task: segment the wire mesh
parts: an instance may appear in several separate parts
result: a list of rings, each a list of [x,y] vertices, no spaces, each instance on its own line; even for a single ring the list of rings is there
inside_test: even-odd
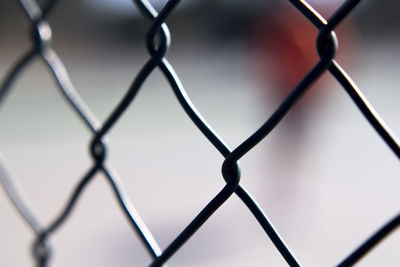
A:
[[[51,0],[41,5],[33,0],[19,0],[20,4],[30,21],[32,30],[31,34],[32,40],[31,48],[20,58],[5,76],[0,88],[0,104],[4,105],[8,94],[13,87],[13,83],[21,77],[21,73],[37,57],[47,66],[65,99],[76,113],[76,115],[89,130],[92,135],[90,146],[90,153],[93,161],[54,220],[45,226],[32,210],[29,203],[8,170],[7,166],[0,160],[0,177],[2,185],[17,210],[35,234],[32,250],[37,266],[48,266],[52,248],[48,240],[61,226],[65,224],[83,192],[98,173],[103,173],[113,191],[123,213],[152,259],[150,266],[163,266],[175,254],[232,195],[236,194],[251,213],[290,267],[302,265],[286,244],[267,216],[247,190],[240,183],[241,174],[238,161],[269,135],[304,94],[323,73],[329,72],[343,88],[370,124],[396,156],[400,159],[400,148],[399,141],[380,118],[356,85],[334,58],[338,41],[334,31],[361,1],[346,0],[327,21],[311,6],[304,1],[290,0],[291,4],[318,29],[319,33],[316,42],[316,49],[320,58],[266,121],[251,135],[234,149],[230,149],[206,121],[192,103],[177,74],[166,57],[171,42],[169,30],[166,21],[179,4],[179,0],[169,0],[159,14],[149,1],[133,1],[143,16],[148,19],[150,26],[145,39],[146,47],[150,57],[137,74],[130,87],[115,108],[101,124],[77,92],[61,60],[51,46],[52,34],[47,18],[57,4],[57,0]],[[111,163],[107,158],[107,135],[131,105],[144,83],[156,69],[160,70],[167,80],[183,110],[198,129],[224,158],[222,166],[222,176],[226,183],[201,211],[165,249],[161,249],[156,240],[132,204]],[[400,221],[400,212],[364,241],[361,245],[339,262],[337,266],[349,266],[354,264],[376,247],[378,243],[398,228]]]

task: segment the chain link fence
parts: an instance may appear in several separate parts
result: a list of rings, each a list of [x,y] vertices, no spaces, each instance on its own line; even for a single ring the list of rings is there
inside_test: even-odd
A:
[[[118,104],[102,123],[96,117],[76,90],[62,61],[52,47],[52,31],[47,19],[58,1],[50,0],[42,4],[32,0],[20,0],[19,2],[31,24],[31,48],[21,56],[4,76],[0,89],[0,105],[6,105],[8,95],[22,75],[22,71],[30,66],[35,59],[39,59],[46,66],[56,82],[59,89],[76,114],[92,135],[89,147],[92,163],[87,169],[52,222],[46,225],[30,208],[31,204],[24,196],[23,190],[19,188],[4,161],[0,161],[0,177],[2,185],[15,207],[34,233],[35,237],[32,247],[35,262],[38,267],[51,265],[51,252],[58,249],[48,241],[63,225],[68,224],[68,220],[85,189],[90,187],[91,181],[100,173],[105,176],[119,204],[121,210],[137,235],[138,239],[146,249],[151,258],[150,266],[162,266],[167,263],[221,206],[234,195],[240,199],[250,212],[289,266],[300,266],[301,263],[287,245],[265,213],[241,183],[241,173],[239,161],[268,136],[319,77],[326,72],[333,76],[342,87],[365,118],[389,147],[396,157],[400,158],[400,148],[399,141],[380,118],[356,85],[335,59],[338,41],[334,31],[361,1],[346,1],[336,10],[332,16],[326,19],[304,1],[290,0],[290,3],[320,31],[315,45],[320,59],[315,64],[291,91],[278,107],[254,133],[233,149],[229,148],[222,139],[211,127],[192,103],[173,67],[167,59],[167,53],[171,43],[170,33],[166,21],[173,13],[181,1],[169,0],[158,13],[149,1],[133,1],[143,16],[148,19],[150,26],[145,39],[146,48],[150,56],[137,73],[131,85]],[[220,190],[169,245],[162,249],[148,227],[134,207],[108,157],[107,136],[132,105],[139,91],[157,68],[165,77],[177,100],[189,118],[210,143],[224,158],[221,165],[222,175],[225,184]],[[400,213],[394,215],[392,219],[380,227],[355,249],[338,262],[338,266],[349,266],[355,264],[364,256],[369,253],[385,238],[398,228],[400,221]]]

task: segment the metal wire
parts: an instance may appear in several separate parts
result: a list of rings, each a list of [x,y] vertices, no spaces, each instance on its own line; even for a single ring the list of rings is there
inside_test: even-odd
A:
[[[3,104],[14,82],[35,58],[39,58],[48,68],[66,100],[93,135],[90,147],[93,163],[82,177],[64,206],[52,222],[45,227],[37,217],[2,159],[0,159],[0,181],[15,207],[36,235],[32,248],[37,266],[48,266],[50,251],[49,237],[65,223],[83,193],[98,172],[104,174],[126,218],[153,260],[150,266],[163,266],[185,243],[233,194],[237,195],[246,206],[286,261],[291,266],[300,266],[299,262],[286,244],[261,208],[240,183],[241,175],[239,161],[274,129],[301,97],[324,72],[329,71],[342,86],[370,124],[386,143],[396,156],[400,159],[400,146],[398,140],[375,111],[352,80],[334,59],[337,47],[337,40],[334,30],[354,9],[361,0],[347,0],[327,21],[303,0],[289,0],[319,31],[316,49],[321,59],[310,70],[260,128],[234,149],[230,149],[205,120],[192,103],[178,76],[166,58],[170,42],[170,33],[165,21],[179,4],[179,0],[169,0],[159,14],[148,0],[133,0],[137,7],[151,24],[146,37],[146,46],[150,57],[137,74],[130,88],[102,125],[99,122],[77,92],[61,60],[51,46],[51,30],[46,18],[57,2],[56,0],[47,1],[42,7],[34,0],[19,0],[20,4],[30,21],[32,28],[32,48],[19,59],[5,77],[0,88],[0,105]],[[220,191],[165,249],[161,250],[151,233],[131,203],[113,167],[107,159],[107,135],[131,104],[144,83],[156,68],[159,68],[167,80],[183,110],[202,133],[224,158],[221,168],[223,180],[227,183]],[[398,228],[400,221],[400,213],[392,219],[341,261],[338,266],[348,266],[357,262],[379,243],[384,238]]]

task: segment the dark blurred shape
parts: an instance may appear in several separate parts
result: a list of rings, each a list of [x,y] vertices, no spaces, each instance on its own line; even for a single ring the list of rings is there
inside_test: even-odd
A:
[[[273,102],[274,106],[279,105],[290,93],[302,79],[319,61],[315,41],[319,32],[314,25],[289,3],[275,3],[272,8],[273,12],[266,11],[266,15],[255,17],[249,25],[247,43],[251,56],[252,54],[255,77],[258,81],[261,92],[265,97],[266,103]],[[332,80],[324,77],[311,87],[284,120],[285,130],[284,143],[289,142],[291,151],[296,150],[292,148],[301,146],[303,133],[307,127],[310,111],[314,112],[326,96]],[[337,30],[340,42],[343,38],[344,45],[340,47],[338,54],[351,54],[352,43],[355,42],[355,33],[352,20],[348,19],[342,28]],[[340,4],[329,1],[323,1],[319,6],[325,18],[329,17]]]

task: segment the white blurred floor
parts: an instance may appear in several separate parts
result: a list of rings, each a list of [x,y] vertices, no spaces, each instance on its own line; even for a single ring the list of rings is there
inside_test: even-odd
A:
[[[301,145],[281,151],[276,150],[286,142],[284,128],[279,126],[273,133],[241,160],[242,183],[261,205],[303,266],[331,266],[338,262],[370,234],[399,211],[400,167],[396,158],[365,120],[339,86],[333,84],[328,97],[313,113]],[[156,71],[146,83],[128,111],[110,133],[109,158],[119,173],[130,197],[162,248],[166,247],[224,185],[220,170],[223,159],[183,112],[163,77]],[[46,69],[38,62],[25,72],[0,110],[0,151],[14,175],[26,192],[45,225],[60,211],[74,186],[91,165],[88,150],[90,134],[62,98]],[[170,58],[195,105],[231,148],[235,147],[255,130],[273,110],[271,103],[264,103],[245,63],[239,61],[246,55],[236,54],[235,48],[212,52],[205,50],[178,50],[172,45]],[[82,196],[71,217],[54,235],[52,266],[147,266],[151,260],[123,216],[104,178],[99,174]],[[244,205],[233,195],[169,262],[169,266],[285,266],[285,263]],[[146,57],[140,53],[120,54],[114,49],[99,48],[95,50],[75,51],[71,48],[60,46],[59,51],[76,86],[96,115],[103,120],[119,99]],[[399,108],[397,101],[400,97],[398,69],[400,58],[397,42],[363,47],[352,76],[383,118],[396,134],[400,135]],[[34,236],[11,205],[5,193],[0,190],[0,266],[33,266],[29,250]],[[399,255],[400,235],[397,231],[361,262],[359,266],[399,266]],[[0,72],[3,76],[10,63],[24,48],[17,46],[1,49]],[[296,161],[296,169],[289,169],[290,161]]]

